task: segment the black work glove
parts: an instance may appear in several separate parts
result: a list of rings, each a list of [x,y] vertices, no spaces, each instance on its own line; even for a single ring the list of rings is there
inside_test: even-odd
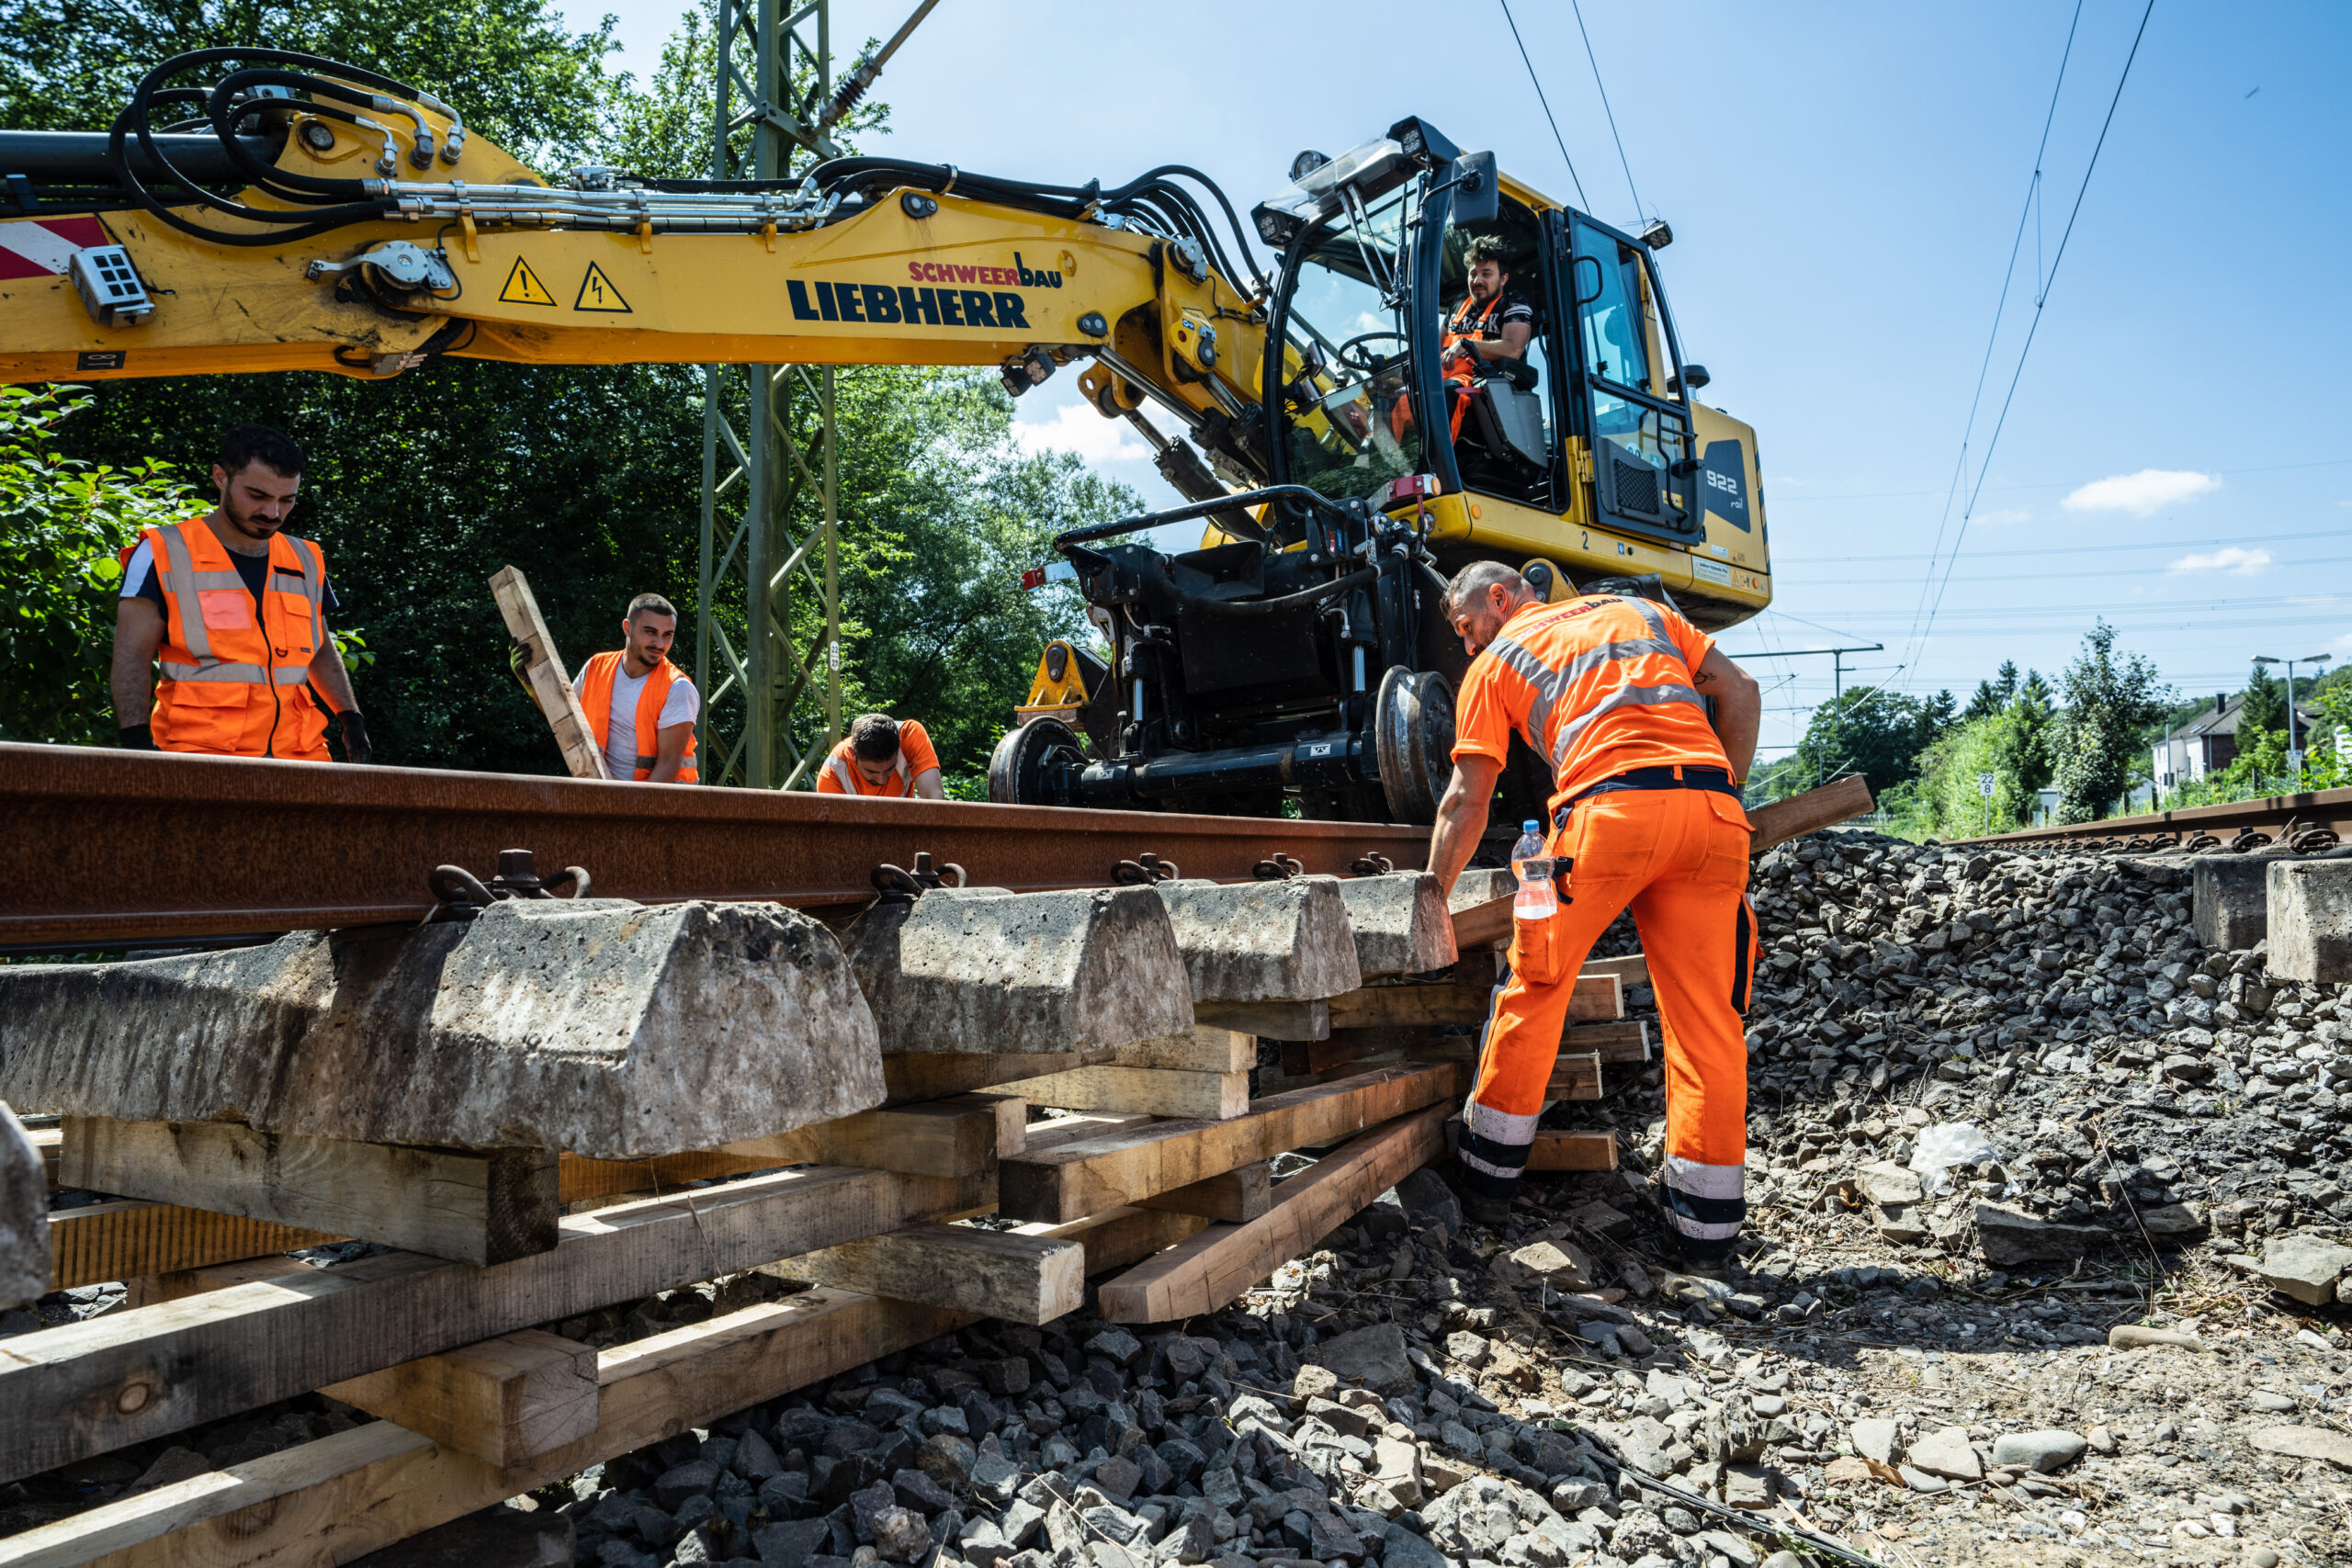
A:
[[[120,727],[119,743],[121,750],[154,751],[159,750],[154,741],[151,724],[143,723]]]
[[[365,765],[372,762],[372,750],[362,715],[355,710],[347,710],[341,715],[343,741],[348,762]]]

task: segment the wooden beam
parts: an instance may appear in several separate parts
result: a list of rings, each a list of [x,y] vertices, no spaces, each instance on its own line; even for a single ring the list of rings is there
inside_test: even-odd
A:
[[[1019,1097],[966,1094],[931,1102],[868,1111],[770,1137],[738,1141],[717,1149],[638,1161],[605,1161],[562,1156],[560,1194],[565,1203],[625,1192],[674,1189],[692,1181],[788,1165],[853,1165],[914,1175],[957,1178],[986,1175],[1007,1146],[1018,1153],[1025,1128],[1026,1104]]]
[[[598,1359],[594,1348],[538,1329],[527,1329],[325,1386],[320,1393],[503,1468],[591,1435],[599,1424]]]
[[[0,1480],[9,1480],[462,1345],[888,1230],[960,1207],[956,1182],[848,1168],[819,1166],[564,1219],[557,1249],[481,1269],[401,1251],[357,1259],[331,1269],[232,1287],[175,1303],[120,1312],[0,1342],[0,1431],[13,1434],[0,1449]]]
[[[1079,1243],[952,1224],[925,1224],[761,1266],[763,1273],[1031,1325],[1044,1325],[1084,1305],[1085,1251]]]
[[[1256,1219],[1266,1213],[1272,1203],[1271,1162],[1260,1161],[1139,1201],[1139,1207],[1198,1215],[1209,1220],[1237,1224]]]
[[[1074,1109],[1091,1109],[1216,1121],[1240,1114],[1249,1102],[1248,1072],[1194,1072],[1168,1069],[1108,1066],[1087,1067],[1015,1082],[1002,1087],[1036,1104]]]
[[[1326,1085],[1257,1100],[1243,1115],[1226,1122],[1170,1121],[1080,1141],[1002,1162],[999,1175],[999,1210],[1010,1218],[1057,1224],[1172,1190],[1306,1145],[1328,1142],[1458,1094],[1467,1083],[1463,1064],[1445,1062],[1374,1069]]]
[[[597,1358],[599,1419],[594,1434],[503,1470],[386,1420],[130,1496],[0,1540],[0,1563],[9,1568],[66,1568],[98,1562],[112,1568],[261,1568],[346,1562],[484,1506],[965,1325],[967,1315],[822,1288],[603,1351]],[[1065,1226],[1023,1226],[1012,1234],[1074,1239],[1086,1248],[1090,1273],[1125,1267],[1198,1231],[1205,1222],[1191,1216],[1120,1207]]]
[[[1328,1041],[1281,1042],[1283,1074],[1287,1077],[1297,1077],[1325,1072],[1355,1061],[1377,1049],[1370,1032],[1362,1030],[1337,1030]]]
[[[571,777],[583,779],[604,779],[609,777],[592,725],[576,694],[522,570],[510,565],[503,568],[488,581],[511,637],[526,649],[527,660],[524,680],[551,730]]]
[[[1471,1027],[1484,1024],[1493,1003],[1490,987],[1453,984],[1407,985],[1368,987],[1329,1000],[1331,1030],[1389,1027]],[[1615,975],[1581,974],[1572,993],[1566,1016],[1570,1021],[1613,1020],[1623,1017],[1623,991]]]
[[[1580,979],[1600,975],[1613,975],[1623,987],[1650,985],[1645,957],[1640,952],[1630,955],[1605,959],[1588,958],[1582,969]]]
[[[54,1191],[58,1187],[57,1176],[62,1133],[62,1126],[51,1125],[26,1129],[27,1135],[42,1161],[46,1189]]]
[[[1747,811],[1752,831],[1750,855],[1759,854],[1781,843],[1871,812],[1875,806],[1864,778],[1851,774],[1814,790]]]
[[[131,1122],[96,1117],[68,1117],[59,1175],[64,1185],[357,1237],[476,1266],[505,1262],[554,1247],[560,1213],[555,1153],[544,1149],[447,1150],[260,1132],[236,1123]]]
[[[1646,1021],[1572,1025],[1563,1030],[1562,1052],[1596,1055],[1602,1062],[1636,1063],[1649,1060],[1649,1043]]]
[[[1363,1134],[1282,1185],[1268,1213],[1245,1224],[1216,1225],[1129,1270],[1100,1289],[1100,1311],[1107,1321],[1130,1324],[1162,1323],[1214,1312],[1268,1278],[1280,1265],[1305,1253],[1385,1190],[1444,1150],[1443,1126],[1454,1108],[1440,1103]]]
[[[1453,918],[1457,952],[1499,944],[1510,939],[1515,893],[1507,895],[1453,911]]]
[[[1524,1169],[1534,1171],[1604,1171],[1617,1168],[1615,1136],[1613,1132],[1537,1132]]]
[[[1220,1001],[1196,1004],[1195,1016],[1200,1024],[1276,1040],[1317,1040],[1327,1038],[1330,1026],[1329,1003],[1321,999],[1307,1001],[1271,1000],[1247,1003]]]
[[[1591,1100],[1600,1099],[1601,1094],[1600,1057],[1594,1054],[1572,1054],[1563,1051],[1556,1058],[1544,1095],[1547,1100]]]
[[[130,1281],[187,1269],[332,1244],[348,1237],[201,1210],[140,1201],[120,1201],[51,1212],[50,1223],[53,1254],[51,1290],[117,1280]]]
[[[1012,1081],[1113,1061],[1117,1052],[1108,1048],[1050,1054],[969,1054],[948,1052],[885,1055],[883,1058],[887,1107],[897,1107],[915,1102],[932,1101],[1004,1085]]]
[[[1024,1153],[1041,1153],[1084,1139],[1153,1124],[1159,1119],[1148,1114],[1107,1111],[1069,1111],[1027,1124]]]
[[[1122,1066],[1160,1068],[1217,1073],[1248,1072],[1257,1065],[1255,1035],[1231,1029],[1200,1026],[1185,1034],[1119,1049],[1114,1063]]]

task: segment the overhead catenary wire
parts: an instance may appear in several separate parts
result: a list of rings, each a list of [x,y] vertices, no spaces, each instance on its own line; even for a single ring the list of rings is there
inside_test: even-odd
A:
[[[1541,84],[1511,13],[1508,0],[1498,0],[1522,59],[1568,171],[1581,205],[1589,210],[1590,203],[1585,193]]]
[[[1943,598],[1943,592],[1964,536],[2036,336],[2040,321],[2064,256],[2091,181],[2150,20],[2155,0],[2148,0],[2115,88],[2061,238],[2052,256],[2049,273],[2040,279],[2032,317],[1977,473],[1976,487],[1971,491],[1943,576],[1913,649],[1931,632]]]
[[[1597,61],[1580,9],[1580,0],[1572,0],[1572,6],[1586,50],[1597,87],[1628,185],[1637,216],[1646,216],[1634,182]]]

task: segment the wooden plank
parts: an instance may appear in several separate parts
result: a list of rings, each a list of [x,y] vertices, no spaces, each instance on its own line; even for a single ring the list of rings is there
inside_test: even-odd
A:
[[[1256,1066],[1256,1036],[1232,1029],[1199,1026],[1185,1034],[1120,1049],[1115,1055],[1116,1066],[1161,1068],[1219,1073],[1248,1072]]]
[[[354,1236],[477,1266],[504,1262],[554,1247],[560,1213],[555,1153],[543,1149],[446,1150],[267,1133],[226,1122],[174,1123],[67,1117],[59,1179],[68,1186],[192,1207],[324,1233]]]
[[[1321,1073],[1353,1062],[1380,1048],[1371,1030],[1336,1030],[1328,1041],[1281,1042],[1283,1076],[1295,1077]]]
[[[1645,957],[1637,953],[1627,956],[1603,959],[1588,958],[1582,969],[1580,978],[1601,975],[1613,975],[1623,987],[1650,985]]]
[[[1506,895],[1454,911],[1452,917],[1458,953],[1506,942],[1510,938],[1515,894]]]
[[[964,1314],[822,1288],[603,1351],[597,1358],[599,1420],[594,1434],[503,1471],[477,1457],[384,1421],[125,1498],[0,1541],[4,1568],[258,1568],[347,1562],[442,1523],[687,1429],[922,1342],[974,1321]],[[1090,1273],[1125,1267],[1197,1232],[1205,1223],[1193,1216],[1121,1207],[1064,1226],[1023,1226],[1013,1234],[1068,1238],[1086,1247]]]
[[[1195,1014],[1198,1023],[1276,1040],[1317,1040],[1328,1037],[1330,1025],[1329,1002],[1320,999],[1309,1001],[1214,1002],[1196,1004]]]
[[[896,1107],[913,1102],[931,1101],[1003,1085],[1015,1080],[1073,1069],[1112,1057],[1111,1051],[1043,1054],[969,1054],[946,1052],[884,1055],[886,1106]]]
[[[717,1149],[636,1161],[593,1160],[569,1155],[561,1156],[560,1195],[565,1203],[633,1191],[674,1190],[693,1181],[789,1165],[853,1165],[922,1176],[963,1177],[985,1175],[1008,1142],[1018,1151],[1025,1128],[1026,1103],[1018,1098],[969,1094],[927,1103],[865,1112],[789,1133],[729,1144]]]
[[[780,1277],[1031,1325],[1044,1325],[1084,1305],[1085,1252],[1079,1243],[952,1224],[922,1224],[761,1266],[761,1271]]]
[[[1271,1162],[1260,1161],[1139,1201],[1139,1206],[1202,1216],[1205,1219],[1231,1224],[1246,1223],[1262,1216],[1272,1205]]]
[[[1163,1323],[1213,1312],[1268,1278],[1282,1264],[1305,1253],[1384,1191],[1444,1150],[1443,1126],[1454,1108],[1439,1103],[1366,1134],[1282,1185],[1268,1213],[1243,1225],[1216,1225],[1106,1283],[1099,1291],[1100,1312],[1107,1321],[1130,1324]]]
[[[1205,1120],[1226,1120],[1240,1113],[1249,1104],[1248,1072],[1198,1072],[1102,1065],[1018,1081],[1002,1087],[1037,1104],[1075,1109],[1098,1109]]]
[[[1601,1094],[1600,1059],[1597,1054],[1572,1054],[1563,1051],[1556,1058],[1544,1097],[1548,1100],[1590,1100],[1600,1099]]]
[[[1057,1224],[1182,1187],[1305,1145],[1327,1142],[1458,1094],[1468,1081],[1463,1064],[1446,1062],[1373,1069],[1329,1084],[1254,1100],[1245,1114],[1226,1122],[1170,1121],[1040,1150],[1001,1163],[999,1175],[999,1210],[1010,1218]]]
[[[192,1208],[139,1201],[120,1201],[51,1212],[50,1220],[53,1263],[51,1290],[117,1280],[130,1281],[186,1269],[331,1244],[348,1237]]]
[[[402,1251],[380,1254],[323,1270],[232,1287],[179,1302],[120,1312],[0,1342],[0,1430],[13,1435],[0,1449],[0,1482],[181,1429],[403,1361],[814,1249],[861,1238],[962,1207],[956,1182],[851,1168],[817,1167],[564,1219],[557,1249],[481,1269]]]
[[[511,637],[526,649],[526,684],[548,724],[571,777],[582,779],[609,778],[591,722],[580,702],[523,571],[510,565],[503,568],[488,581]]]
[[[1865,780],[1860,775],[1849,775],[1811,791],[1747,811],[1752,831],[1750,855],[1761,853],[1783,842],[1871,812],[1875,807]]]
[[[26,1129],[27,1134],[42,1161],[47,1190],[55,1191],[59,1185],[57,1178],[62,1133],[62,1126],[45,1126]]]
[[[1029,1124],[1025,1130],[1026,1153],[1040,1153],[1088,1138],[1155,1123],[1159,1119],[1148,1114],[1108,1111],[1067,1111]]]
[[[1646,1062],[1650,1056],[1648,1031],[1646,1021],[1571,1025],[1563,1030],[1562,1052],[1596,1054],[1600,1061],[1618,1063]]]
[[[462,1450],[502,1468],[588,1437],[599,1425],[598,1359],[594,1348],[542,1330],[527,1329],[326,1386],[318,1392],[439,1442]]]
[[[1386,1027],[1471,1027],[1484,1024],[1492,1006],[1490,987],[1436,984],[1368,987],[1330,999],[1331,1030]],[[1615,975],[1581,974],[1571,994],[1567,1016],[1570,1021],[1621,1019],[1623,1015],[1623,990]]]
[[[1613,1132],[1537,1132],[1524,1169],[1534,1171],[1604,1171],[1617,1168],[1615,1136]]]

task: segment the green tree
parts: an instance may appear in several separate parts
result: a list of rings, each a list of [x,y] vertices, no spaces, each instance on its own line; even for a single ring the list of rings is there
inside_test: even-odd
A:
[[[2239,750],[2249,750],[2258,737],[2276,731],[2283,736],[2288,729],[2284,682],[2271,676],[2262,665],[2252,667],[2240,711],[2237,730]]]
[[[2016,695],[2018,682],[2018,668],[2013,661],[2004,660],[1994,678],[1981,681],[1968,705],[1960,716],[1962,721],[1972,721],[1992,716],[2005,709]]]
[[[112,745],[117,735],[107,681],[115,604],[123,572],[119,554],[144,527],[183,520],[208,506],[173,475],[171,465],[149,457],[117,467],[62,455],[58,423],[90,400],[79,389],[0,387],[0,572],[17,588],[8,613],[0,616],[0,659],[11,673],[0,686],[0,739]]]
[[[1922,700],[1873,686],[1849,692],[1816,709],[1792,758],[1807,786],[1849,773],[1861,773],[1875,795],[1917,775],[1918,755],[1952,722],[1955,702],[1950,691]]]
[[[2082,653],[2060,677],[2065,709],[2057,725],[2052,750],[2054,774],[2061,792],[2059,820],[2073,823],[2106,818],[2129,786],[2134,760],[2142,750],[2145,729],[2162,716],[2171,694],[2158,678],[2154,666],[2142,655],[2119,656],[2114,648],[2116,631],[2101,619],[2085,637]]]

